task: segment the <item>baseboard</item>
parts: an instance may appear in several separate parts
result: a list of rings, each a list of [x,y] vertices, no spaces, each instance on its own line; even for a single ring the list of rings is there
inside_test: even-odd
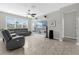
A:
[[[78,39],[75,37],[64,36],[65,37],[67,38]]]
[[[53,38],[58,40],[60,39],[58,38]]]
[[[64,40],[60,38],[53,38],[59,40],[61,42]]]

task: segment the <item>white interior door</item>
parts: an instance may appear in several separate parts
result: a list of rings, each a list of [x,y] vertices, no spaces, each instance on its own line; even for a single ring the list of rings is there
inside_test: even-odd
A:
[[[71,38],[75,39],[74,38],[76,39],[76,12],[72,12],[64,14],[64,37]]]

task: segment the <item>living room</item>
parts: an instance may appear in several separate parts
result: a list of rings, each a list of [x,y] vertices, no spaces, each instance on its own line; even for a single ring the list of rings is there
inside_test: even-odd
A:
[[[79,54],[79,39],[78,41],[79,36],[78,32],[79,30],[78,25],[79,27],[78,23],[79,11],[78,12],[79,8],[78,9],[79,4],[77,3],[0,3],[0,55],[68,55]]]

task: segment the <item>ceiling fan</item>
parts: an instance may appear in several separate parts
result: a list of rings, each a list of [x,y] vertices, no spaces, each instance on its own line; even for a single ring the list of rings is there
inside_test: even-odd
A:
[[[31,17],[35,17],[37,14],[36,13],[32,13],[31,10],[29,10],[26,12],[28,16],[29,14]]]
[[[26,14],[34,18],[37,17],[37,12],[39,12],[39,10],[36,5],[31,5],[29,9],[28,9],[26,13],[28,13]]]

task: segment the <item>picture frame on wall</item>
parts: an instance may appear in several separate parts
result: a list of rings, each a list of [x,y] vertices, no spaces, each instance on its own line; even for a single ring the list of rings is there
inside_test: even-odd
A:
[[[56,25],[56,22],[57,21],[53,20],[50,25],[53,27],[57,26]]]

